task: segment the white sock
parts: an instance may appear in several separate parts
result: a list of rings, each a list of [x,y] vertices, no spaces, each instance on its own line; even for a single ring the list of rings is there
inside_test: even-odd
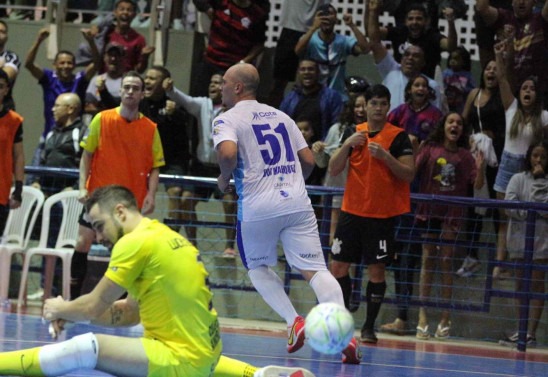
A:
[[[87,333],[82,335],[76,336],[69,340],[58,343],[46,345],[39,352],[39,360],[41,369],[46,376],[60,376],[81,368],[88,369],[95,369],[97,362],[99,347],[96,337],[93,333]]]
[[[248,274],[255,288],[261,295],[267,304],[283,318],[287,321],[288,326],[292,326],[295,319],[298,315],[284,289],[283,282],[275,272],[268,267],[262,266],[257,268],[249,270]]]
[[[327,270],[322,270],[316,272],[314,276],[310,279],[309,283],[315,293],[319,303],[323,303],[328,302],[336,303],[344,307],[344,302],[342,290],[340,285],[331,273]]]

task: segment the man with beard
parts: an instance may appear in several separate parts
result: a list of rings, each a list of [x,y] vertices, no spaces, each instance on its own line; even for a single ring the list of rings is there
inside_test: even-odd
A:
[[[337,11],[333,5],[328,4],[319,7],[315,17],[311,28],[299,40],[295,48],[295,53],[299,56],[307,58],[317,62],[320,73],[320,82],[339,92],[345,101],[348,99],[345,88],[346,68],[346,60],[349,54],[355,56],[369,52],[368,41],[364,35],[354,23],[350,14],[344,14],[343,19],[344,23],[351,29],[354,35],[353,37],[346,36],[335,32],[334,28],[337,21]]]
[[[324,139],[330,127],[337,122],[343,107],[343,102],[342,97],[339,92],[324,85],[319,82],[319,72],[318,65],[314,60],[308,59],[304,59],[300,61],[297,73],[297,83],[293,89],[285,96],[279,108],[295,120],[299,118],[306,118],[312,123],[315,133],[321,141]]]

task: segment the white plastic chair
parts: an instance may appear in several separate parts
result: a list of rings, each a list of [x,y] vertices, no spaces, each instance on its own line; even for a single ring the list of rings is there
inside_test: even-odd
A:
[[[23,266],[19,291],[18,306],[26,305],[26,290],[31,258],[36,255],[43,256],[45,261],[44,298],[50,297],[51,293],[55,268],[55,261],[57,257],[61,259],[63,264],[62,283],[62,295],[66,300],[70,299],[70,275],[71,261],[78,235],[78,229],[79,225],[78,220],[83,208],[83,204],[78,201],[79,191],[77,190],[59,192],[51,196],[45,201],[44,205],[40,238],[38,246],[33,248],[28,249],[25,253],[25,257]],[[62,206],[62,219],[54,249],[47,247],[51,212],[53,206],[60,202]]]
[[[44,202],[44,194],[39,190],[30,186],[24,186],[22,193],[22,202],[20,207],[14,210],[10,210],[7,220],[3,235],[0,240],[0,302],[5,302],[8,298],[9,285],[12,259],[14,254],[22,254],[27,247],[35,222]]]

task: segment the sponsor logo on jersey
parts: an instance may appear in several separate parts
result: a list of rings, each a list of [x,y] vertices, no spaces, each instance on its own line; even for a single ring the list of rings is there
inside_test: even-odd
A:
[[[277,113],[273,111],[271,112],[252,112],[253,118],[253,120],[258,120],[264,118],[276,117]]]
[[[273,175],[286,174],[295,174],[296,172],[296,168],[295,164],[290,164],[288,165],[283,165],[272,167],[267,168],[263,170],[263,178],[266,177]]]

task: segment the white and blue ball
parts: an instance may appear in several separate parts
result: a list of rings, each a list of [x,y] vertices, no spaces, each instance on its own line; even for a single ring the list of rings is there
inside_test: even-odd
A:
[[[353,336],[354,330],[354,321],[350,312],[344,307],[335,303],[323,303],[314,307],[307,316],[305,322],[305,334],[308,344],[315,350],[321,353],[328,354],[336,354],[342,352],[348,345]]]

